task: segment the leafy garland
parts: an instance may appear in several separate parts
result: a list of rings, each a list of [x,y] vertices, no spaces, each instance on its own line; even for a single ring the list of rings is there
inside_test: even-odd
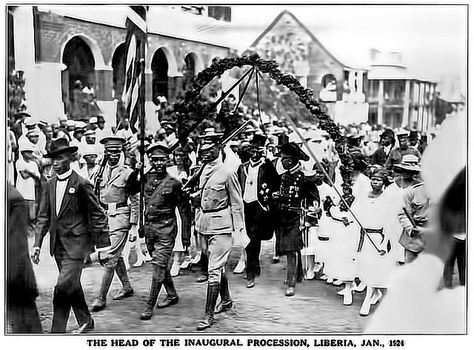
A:
[[[351,182],[351,175],[353,168],[353,162],[352,158],[347,150],[345,137],[339,133],[339,128],[331,119],[329,115],[323,111],[320,104],[313,96],[313,90],[303,87],[295,77],[289,74],[284,74],[278,69],[278,65],[275,60],[262,60],[257,53],[248,56],[225,58],[215,61],[207,68],[202,71],[192,80],[191,85],[185,92],[184,100],[174,105],[174,110],[177,116],[177,122],[178,136],[182,145],[186,144],[188,135],[196,128],[198,124],[214,112],[214,106],[206,100],[201,97],[201,90],[215,78],[220,76],[226,71],[235,67],[242,67],[248,65],[254,67],[263,73],[267,73],[278,85],[283,85],[298,96],[301,103],[303,103],[310,112],[319,122],[319,127],[327,132],[335,143],[335,148],[341,161],[340,170],[343,182],[342,186],[344,198],[349,205],[353,202],[354,198],[352,195]]]

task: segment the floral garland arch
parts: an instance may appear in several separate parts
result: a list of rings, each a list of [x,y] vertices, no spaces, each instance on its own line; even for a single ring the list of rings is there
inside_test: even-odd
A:
[[[347,150],[345,137],[340,134],[338,126],[334,122],[327,113],[323,111],[320,104],[313,96],[313,91],[308,88],[304,88],[296,78],[289,74],[285,74],[279,70],[278,65],[275,60],[263,60],[256,53],[249,56],[226,58],[214,61],[210,66],[202,71],[192,80],[191,85],[185,92],[184,100],[174,105],[174,110],[177,116],[177,124],[179,139],[181,144],[186,144],[189,133],[202,121],[208,117],[213,110],[214,106],[201,97],[201,90],[209,84],[214,78],[219,77],[226,71],[236,67],[240,68],[247,65],[252,66],[260,72],[268,74],[278,85],[283,85],[296,94],[300,100],[310,112],[313,117],[319,122],[319,127],[327,132],[335,143],[335,148],[339,156],[341,162],[340,167],[340,171],[343,181],[342,185],[343,197],[349,205],[353,202],[351,184],[352,182],[351,175],[353,168],[353,159]]]

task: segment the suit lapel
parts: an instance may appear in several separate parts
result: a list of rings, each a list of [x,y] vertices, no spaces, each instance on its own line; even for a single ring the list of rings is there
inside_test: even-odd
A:
[[[72,188],[76,189],[77,178],[77,174],[73,171],[68,182],[63,198],[58,215],[58,217],[60,217],[69,203],[73,195],[71,195],[70,190]]]
[[[50,184],[51,187],[49,193],[50,197],[51,209],[54,219],[55,218],[57,217],[56,206],[56,198],[57,178],[56,176]]]

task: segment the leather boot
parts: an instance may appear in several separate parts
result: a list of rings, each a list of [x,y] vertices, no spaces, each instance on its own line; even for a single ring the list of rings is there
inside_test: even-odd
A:
[[[113,297],[113,300],[120,300],[131,296],[135,293],[134,292],[129,281],[129,279],[125,263],[122,257],[120,257],[117,262],[117,264],[115,270],[122,284],[122,290],[117,294]]]
[[[214,321],[214,311],[219,293],[220,289],[219,283],[208,283],[206,303],[205,310],[205,316],[203,320],[197,325],[197,330],[203,330],[211,327]]]
[[[163,301],[158,303],[156,307],[158,309],[165,308],[174,305],[178,303],[179,298],[175,289],[171,274],[169,270],[166,270],[165,274],[165,278],[163,282],[163,285],[167,293],[167,295]]]
[[[94,312],[102,310],[106,307],[106,297],[108,292],[110,288],[111,283],[113,279],[114,273],[114,269],[110,267],[106,267],[105,270],[102,280],[99,295],[99,297],[93,302],[92,306],[91,311]]]
[[[226,277],[225,273],[223,273],[221,279],[220,288],[220,292],[221,301],[217,306],[215,309],[215,314],[218,314],[227,311],[231,309],[233,305],[233,301],[231,300],[227,277]]]
[[[156,303],[159,293],[161,289],[162,283],[158,278],[154,277],[153,276],[150,292],[149,298],[147,302],[147,306],[144,312],[141,314],[140,319],[145,320],[150,320],[153,314],[153,309]]]

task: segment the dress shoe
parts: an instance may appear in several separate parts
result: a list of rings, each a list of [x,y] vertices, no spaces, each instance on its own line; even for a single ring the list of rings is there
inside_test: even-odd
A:
[[[78,329],[73,331],[73,334],[80,334],[87,333],[91,331],[95,328],[94,320],[91,318],[90,320],[81,325]]]
[[[106,305],[106,300],[102,298],[97,298],[93,303],[91,310],[93,312],[101,311],[101,310],[105,309]]]
[[[290,297],[295,295],[295,288],[293,287],[288,287],[285,293],[285,296]]]
[[[208,280],[208,276],[206,275],[202,275],[198,277],[196,281],[198,283],[202,283],[207,281]]]
[[[113,297],[113,300],[121,300],[134,295],[134,293],[133,289],[129,289],[125,290],[123,289]]]
[[[189,256],[187,256],[181,264],[180,267],[182,269],[187,269],[191,263],[192,262],[192,258]]]
[[[351,289],[356,292],[360,292],[364,291],[367,285],[365,283],[361,282],[360,284],[359,282],[359,285],[353,288]]]
[[[321,280],[327,280],[328,278],[328,276],[324,274],[319,277]]]
[[[272,263],[279,263],[280,259],[278,256],[273,256],[272,259]]]
[[[382,297],[383,295],[381,291],[377,289],[377,290],[372,296],[370,300],[370,304],[373,305],[377,304]]]
[[[179,298],[177,295],[169,297],[171,296],[167,295],[163,301],[158,303],[156,306],[157,309],[161,309],[164,308],[177,304],[179,300]]]
[[[201,252],[197,252],[197,253],[191,261],[191,264],[197,264],[201,259]]]
[[[199,331],[205,330],[206,329],[212,326],[214,320],[213,316],[209,315],[206,315],[204,320],[201,321],[198,325],[196,329]]]
[[[143,258],[142,260],[137,260],[137,262],[132,266],[135,267],[141,267],[144,263],[145,262]]]
[[[153,307],[149,306],[147,306],[147,307],[144,311],[140,316],[140,319],[143,320],[148,320],[152,318],[153,314]]]
[[[323,266],[323,264],[321,263],[316,263],[314,269],[314,273],[318,273],[322,270]]]
[[[245,262],[243,260],[239,260],[238,264],[237,265],[233,271],[234,274],[242,274],[244,272],[245,268]]]
[[[343,284],[344,282],[341,280],[334,280],[332,284],[335,286],[339,286]]]
[[[327,285],[328,284],[332,284],[334,280],[332,277],[328,277],[326,280]]]
[[[216,307],[214,313],[217,314],[218,314],[231,310],[233,306],[233,302],[234,301],[230,300],[225,302],[220,302]]]
[[[254,281],[255,280],[251,279],[247,281],[247,283],[246,287],[249,288],[253,288],[255,285]]]
[[[148,254],[150,253],[146,253],[144,257],[145,262],[148,262],[153,260],[153,257]]]

